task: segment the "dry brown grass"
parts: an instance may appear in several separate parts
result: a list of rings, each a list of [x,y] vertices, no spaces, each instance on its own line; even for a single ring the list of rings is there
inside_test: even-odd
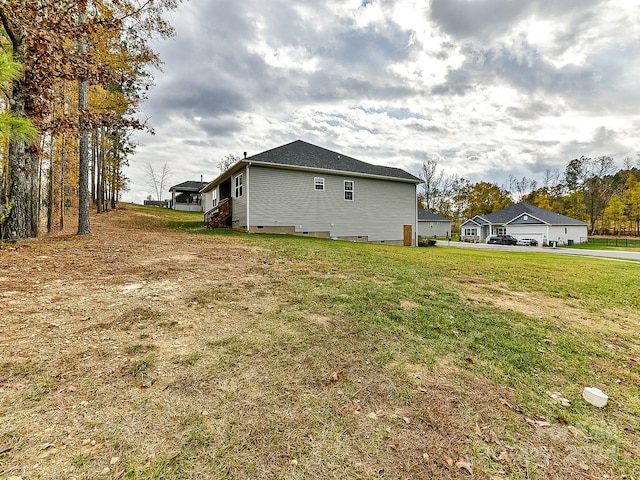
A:
[[[200,237],[167,231],[144,230],[117,226],[133,212],[118,211],[93,218],[93,233],[90,237],[56,236],[0,249],[0,303],[0,476],[29,479],[160,478],[472,478],[463,461],[472,464],[474,478],[604,478],[612,473],[606,461],[589,454],[589,440],[571,434],[567,427],[539,428],[526,422],[510,389],[482,380],[440,358],[434,365],[379,360],[388,333],[362,334],[356,320],[303,309],[280,291],[292,265],[288,259],[275,259],[238,238]],[[401,308],[412,309],[415,304],[406,301]]]

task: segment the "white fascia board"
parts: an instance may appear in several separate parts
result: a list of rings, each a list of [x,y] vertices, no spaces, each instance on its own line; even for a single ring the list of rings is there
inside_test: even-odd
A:
[[[224,180],[225,180],[241,169],[246,165],[250,163],[244,160],[240,160],[231,166],[199,191],[201,193],[205,193],[212,190]]]
[[[477,226],[482,226],[473,219],[469,219],[467,220],[461,224],[461,227],[466,225],[468,222],[472,223]]]

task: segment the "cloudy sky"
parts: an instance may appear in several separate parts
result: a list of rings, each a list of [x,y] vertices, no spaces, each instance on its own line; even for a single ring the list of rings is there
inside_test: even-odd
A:
[[[217,177],[217,163],[226,155],[254,154],[299,139],[372,163],[400,167],[416,175],[425,159],[434,158],[446,173],[455,173],[470,180],[506,184],[508,176],[541,180],[546,169],[563,171],[567,161],[580,156],[612,155],[620,167],[627,156],[636,161],[640,146],[640,0],[191,0],[167,17],[176,29],[176,37],[155,45],[164,63],[141,114],[155,128],[156,135],[138,134],[139,145],[127,171],[132,187],[123,200],[140,202],[152,192],[146,184],[145,164],[160,168],[166,163],[172,171],[171,184]]]

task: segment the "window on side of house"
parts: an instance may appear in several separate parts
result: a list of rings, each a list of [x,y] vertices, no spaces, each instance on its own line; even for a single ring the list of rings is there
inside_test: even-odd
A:
[[[235,198],[238,198],[243,196],[243,175],[242,173],[235,177]]]
[[[354,182],[349,180],[345,180],[344,183],[344,200],[347,201],[353,201],[354,199]]]
[[[506,235],[506,227],[497,227],[496,230],[496,235]]]
[[[212,207],[218,206],[217,205],[218,201],[217,200],[217,189],[214,189],[212,192]]]
[[[464,236],[477,236],[477,228],[472,228],[466,227],[464,232]]]
[[[324,184],[325,186],[324,178],[320,177],[314,177],[314,190],[317,191],[324,191]]]

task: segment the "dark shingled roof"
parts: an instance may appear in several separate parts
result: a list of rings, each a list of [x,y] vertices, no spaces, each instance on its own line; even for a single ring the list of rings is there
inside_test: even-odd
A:
[[[180,191],[195,192],[199,192],[202,188],[208,184],[208,182],[191,181],[187,181],[171,187],[170,187],[169,191]]]
[[[526,213],[548,224],[555,225],[586,225],[585,222],[553,212],[522,202],[510,206],[490,214],[482,215],[483,218],[493,224],[505,224]]]
[[[422,209],[418,209],[418,220],[421,221],[445,221],[449,222],[451,220],[436,214],[428,210]]]
[[[353,158],[300,140],[289,143],[249,157],[243,160],[252,162],[322,170],[326,170],[355,173],[365,175],[395,178],[420,184],[420,179],[402,169],[383,166],[373,165]]]

